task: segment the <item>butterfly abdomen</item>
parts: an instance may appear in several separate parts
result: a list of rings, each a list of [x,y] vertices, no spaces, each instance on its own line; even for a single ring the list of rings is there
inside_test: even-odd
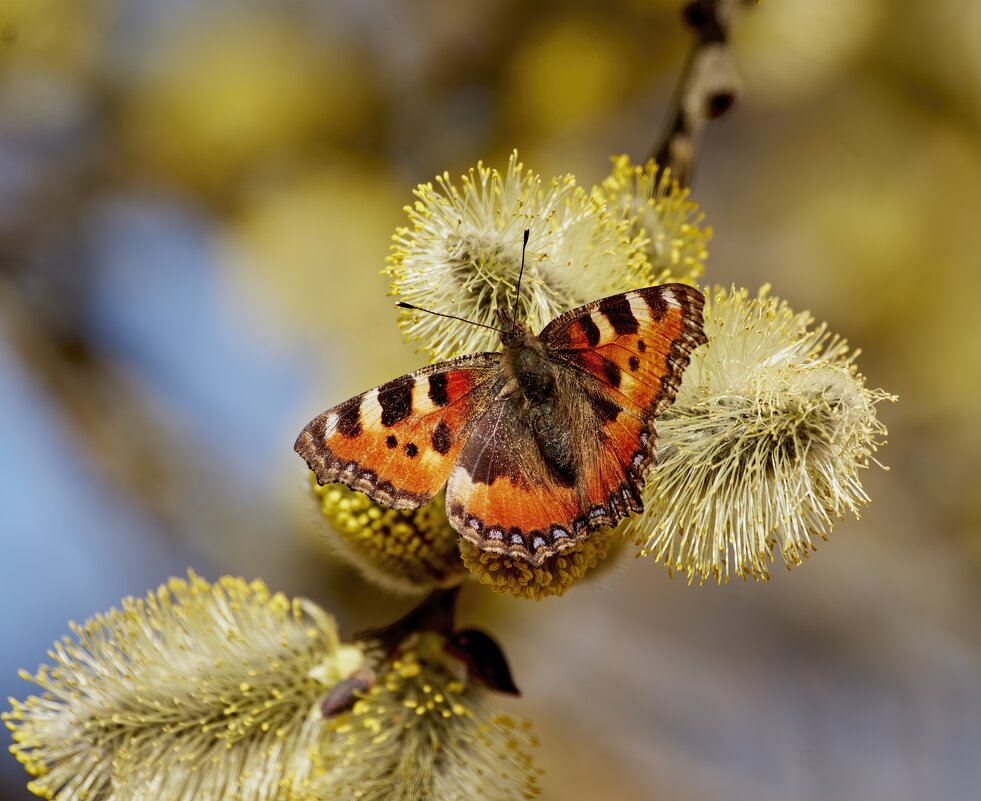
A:
[[[577,474],[575,462],[575,439],[573,431],[566,416],[559,412],[557,404],[550,402],[535,404],[530,411],[530,420],[535,439],[544,461],[560,485],[571,488],[576,485]]]
[[[531,430],[540,454],[553,479],[562,487],[575,487],[577,482],[576,445],[574,430],[570,423],[568,411],[564,406],[558,391],[555,369],[535,336],[526,335],[521,341],[510,347],[506,346],[504,361],[517,395],[514,399],[516,413],[522,416]]]

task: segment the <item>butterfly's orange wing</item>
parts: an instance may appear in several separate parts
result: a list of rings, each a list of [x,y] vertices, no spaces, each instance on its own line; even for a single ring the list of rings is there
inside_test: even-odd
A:
[[[303,429],[294,446],[321,483],[341,482],[377,501],[395,509],[413,509],[427,502],[441,490],[478,417],[485,411],[501,375],[500,354],[484,353],[460,357],[418,370],[355,397],[320,414]]]

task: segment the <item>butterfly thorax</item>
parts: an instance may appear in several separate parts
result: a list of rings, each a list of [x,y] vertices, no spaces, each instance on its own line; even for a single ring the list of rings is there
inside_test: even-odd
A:
[[[504,359],[505,369],[509,372],[512,383],[532,405],[548,403],[554,398],[556,391],[556,383],[552,368],[549,364],[541,344],[535,336],[526,333],[523,339],[513,345],[505,346]]]
[[[520,392],[530,403],[546,403],[555,396],[555,380],[540,339],[532,334],[521,324],[515,321],[507,310],[499,308],[498,313],[501,325],[500,333],[503,350],[503,363],[508,379],[505,394],[510,395]]]

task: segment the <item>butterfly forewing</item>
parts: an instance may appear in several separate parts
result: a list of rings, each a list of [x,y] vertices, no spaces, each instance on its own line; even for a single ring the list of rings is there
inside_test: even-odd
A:
[[[294,446],[321,483],[342,482],[376,501],[397,509],[413,509],[431,500],[442,488],[475,423],[493,396],[495,379],[500,379],[500,354],[484,353],[460,357],[418,370],[355,397],[322,413],[303,429]]]
[[[624,293],[600,300],[569,312],[553,320],[540,334],[543,344],[558,357],[589,373],[608,390],[610,397],[629,410],[646,418],[658,416],[673,401],[693,349],[707,341],[703,331],[703,297],[698,290],[683,284],[668,284]]]
[[[537,566],[546,558],[571,548],[597,528],[614,524],[631,511],[641,511],[642,466],[650,458],[644,422],[635,416],[620,413],[619,407],[591,394],[582,385],[587,379],[566,366],[558,375],[555,403],[537,436],[534,421],[542,409],[523,407],[520,398],[493,404],[477,424],[448,481],[446,501],[448,518],[461,535],[482,550],[522,558]]]

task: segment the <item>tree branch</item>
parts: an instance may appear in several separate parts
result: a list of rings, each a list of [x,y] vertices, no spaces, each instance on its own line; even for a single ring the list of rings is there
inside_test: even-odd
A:
[[[721,116],[732,106],[738,92],[738,78],[732,64],[728,46],[729,27],[738,6],[749,0],[692,0],[684,8],[685,23],[694,31],[694,40],[684,62],[670,106],[670,114],[664,133],[649,154],[661,167],[670,169],[673,177],[682,185],[690,185],[695,152],[699,137],[706,123]]]
[[[354,639],[376,641],[390,657],[397,653],[404,640],[415,632],[434,631],[444,636],[446,650],[466,665],[469,675],[478,679],[491,689],[507,694],[516,695],[521,694],[514,682],[507,660],[499,643],[487,632],[472,628],[457,630],[455,626],[456,603],[460,587],[434,590],[417,606],[402,618],[389,625],[356,633]],[[350,683],[325,699],[322,706],[325,716],[346,707],[348,695],[353,698],[352,688],[361,692],[365,676],[355,675]]]

